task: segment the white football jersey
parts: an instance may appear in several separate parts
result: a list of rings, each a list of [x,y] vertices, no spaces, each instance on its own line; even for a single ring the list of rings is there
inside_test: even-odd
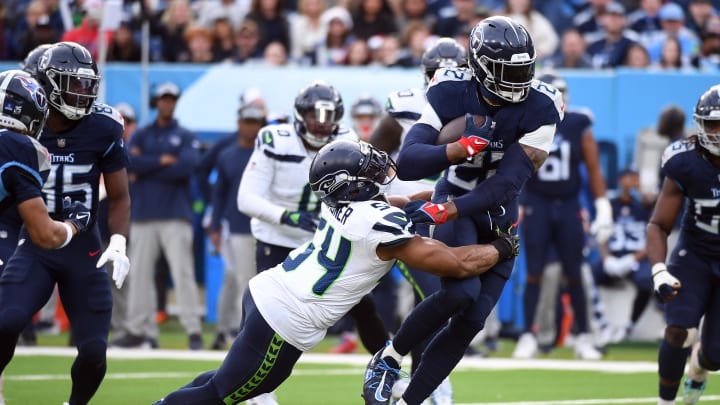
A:
[[[317,151],[307,149],[292,124],[277,124],[260,128],[254,151],[244,171],[237,196],[238,209],[252,218],[251,223],[251,232],[256,239],[266,243],[284,247],[295,248],[311,238],[312,233],[299,228],[281,224],[280,220],[284,210],[319,212],[320,202],[311,189],[308,180],[310,165]],[[354,131],[341,127],[335,139],[345,139],[358,140]]]
[[[377,257],[376,249],[380,246],[391,246],[406,242],[413,237],[412,224],[403,211],[384,202],[374,200],[353,203],[340,209],[331,209],[323,205],[321,213],[321,220],[312,240],[292,251],[284,262],[255,276],[250,280],[249,287],[258,309],[269,325],[285,340],[302,351],[309,351],[324,338],[327,329],[340,319],[367,294],[375,288],[380,280],[392,267],[395,260],[384,261]]]
[[[413,88],[393,92],[389,95],[386,105],[386,109],[389,115],[393,117],[402,128],[401,143],[401,148],[406,136],[410,129],[420,117],[427,103],[424,90]],[[434,188],[434,184],[440,178],[439,173],[436,178],[431,178],[414,181],[403,181],[396,178],[391,184],[388,193],[399,195],[410,195],[422,191]]]

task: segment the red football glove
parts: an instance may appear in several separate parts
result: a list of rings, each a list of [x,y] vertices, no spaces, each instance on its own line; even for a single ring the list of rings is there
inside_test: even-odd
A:
[[[469,113],[465,115],[466,123],[465,131],[458,141],[465,149],[468,155],[467,158],[471,158],[486,148],[490,141],[494,127],[494,121],[488,116],[475,116]],[[484,119],[485,120],[479,123],[480,119]]]
[[[405,213],[406,213],[411,221],[415,224],[423,223],[438,224],[446,223],[449,215],[444,204],[436,204],[421,200],[414,200],[407,203],[404,208]]]

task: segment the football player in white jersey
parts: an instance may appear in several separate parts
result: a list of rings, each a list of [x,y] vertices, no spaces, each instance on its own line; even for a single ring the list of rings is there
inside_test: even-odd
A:
[[[259,130],[255,149],[244,172],[239,188],[237,200],[239,210],[252,218],[251,231],[256,240],[256,263],[258,272],[268,269],[283,261],[289,252],[311,239],[317,224],[321,203],[312,191],[307,179],[311,161],[321,147],[336,139],[358,140],[357,133],[339,124],[345,111],[342,97],[334,87],[324,81],[314,81],[299,91],[294,103],[294,123],[270,125]],[[371,295],[360,301],[349,313],[356,322],[360,339],[367,350],[373,352],[383,347],[390,336],[378,313]],[[274,404],[275,401],[268,400],[260,404]]]
[[[415,235],[412,224],[404,212],[388,203],[383,191],[394,177],[395,163],[387,154],[364,142],[344,140],[337,140],[322,148],[315,157],[310,168],[310,187],[323,202],[317,228],[312,238],[291,252],[282,263],[257,275],[252,279],[243,299],[243,321],[240,332],[219,369],[201,374],[195,380],[156,403],[164,405],[196,403],[213,403],[236,404],[259,394],[272,391],[291,375],[292,369],[302,353],[313,348],[324,338],[327,328],[334,324],[375,287],[380,278],[390,270],[396,260],[401,260],[416,268],[448,277],[466,277],[483,273],[498,262],[516,256],[518,249],[518,239],[504,234],[489,245],[472,245],[450,248],[441,242]]]
[[[387,152],[396,155],[410,128],[419,119],[427,105],[427,101],[424,89],[412,88],[391,92],[386,102],[387,115],[382,119],[378,128],[373,133],[369,143]],[[437,69],[447,67],[467,67],[467,51],[453,38],[440,38],[423,53],[421,64],[425,88],[430,83]],[[440,279],[434,275],[412,269],[404,263],[398,263],[398,267],[413,288],[416,305],[428,296],[440,288]],[[392,183],[390,194],[415,195],[432,189],[442,173],[435,176],[415,181],[402,181],[397,179]],[[452,404],[452,389],[449,379],[445,380],[432,394],[430,400],[433,405],[445,405]],[[424,344],[418,345],[411,352],[413,372],[420,361],[420,356],[430,337]],[[415,227],[419,235],[429,236],[429,226],[421,224]],[[400,379],[395,392],[404,391],[399,386],[407,383],[406,379]]]

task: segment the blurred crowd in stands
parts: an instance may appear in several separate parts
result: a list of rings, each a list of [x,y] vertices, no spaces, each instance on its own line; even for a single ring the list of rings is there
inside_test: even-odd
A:
[[[605,69],[623,66],[664,70],[691,70],[714,71],[720,67],[720,1],[715,0],[547,0],[374,0],[144,0],[124,0],[118,29],[106,31],[108,62],[137,62],[141,61],[142,26],[147,22],[148,60],[153,62],[216,63],[252,63],[272,65],[333,65],[419,66],[423,50],[438,37],[452,37],[466,45],[470,28],[487,16],[501,14],[509,16],[527,27],[535,42],[540,67]],[[0,60],[20,60],[36,45],[68,40],[81,43],[98,56],[100,23],[103,18],[104,0],[4,0],[0,5]]]

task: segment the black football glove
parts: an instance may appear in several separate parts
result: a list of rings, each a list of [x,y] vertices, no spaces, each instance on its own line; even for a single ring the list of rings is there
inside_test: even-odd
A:
[[[286,210],[281,217],[280,223],[287,225],[300,228],[309,232],[314,232],[317,227],[317,217],[315,213],[304,211],[288,211]]]
[[[71,201],[70,197],[65,197],[63,200],[63,218],[73,224],[78,231],[78,232],[82,232],[88,229],[91,221],[91,216],[90,209],[85,206],[81,201]]]
[[[494,231],[497,237],[491,244],[498,250],[500,260],[505,260],[513,258],[519,255],[520,245],[520,239],[518,235],[511,235],[512,227],[508,227],[507,231],[503,231],[497,226],[495,226]]]

